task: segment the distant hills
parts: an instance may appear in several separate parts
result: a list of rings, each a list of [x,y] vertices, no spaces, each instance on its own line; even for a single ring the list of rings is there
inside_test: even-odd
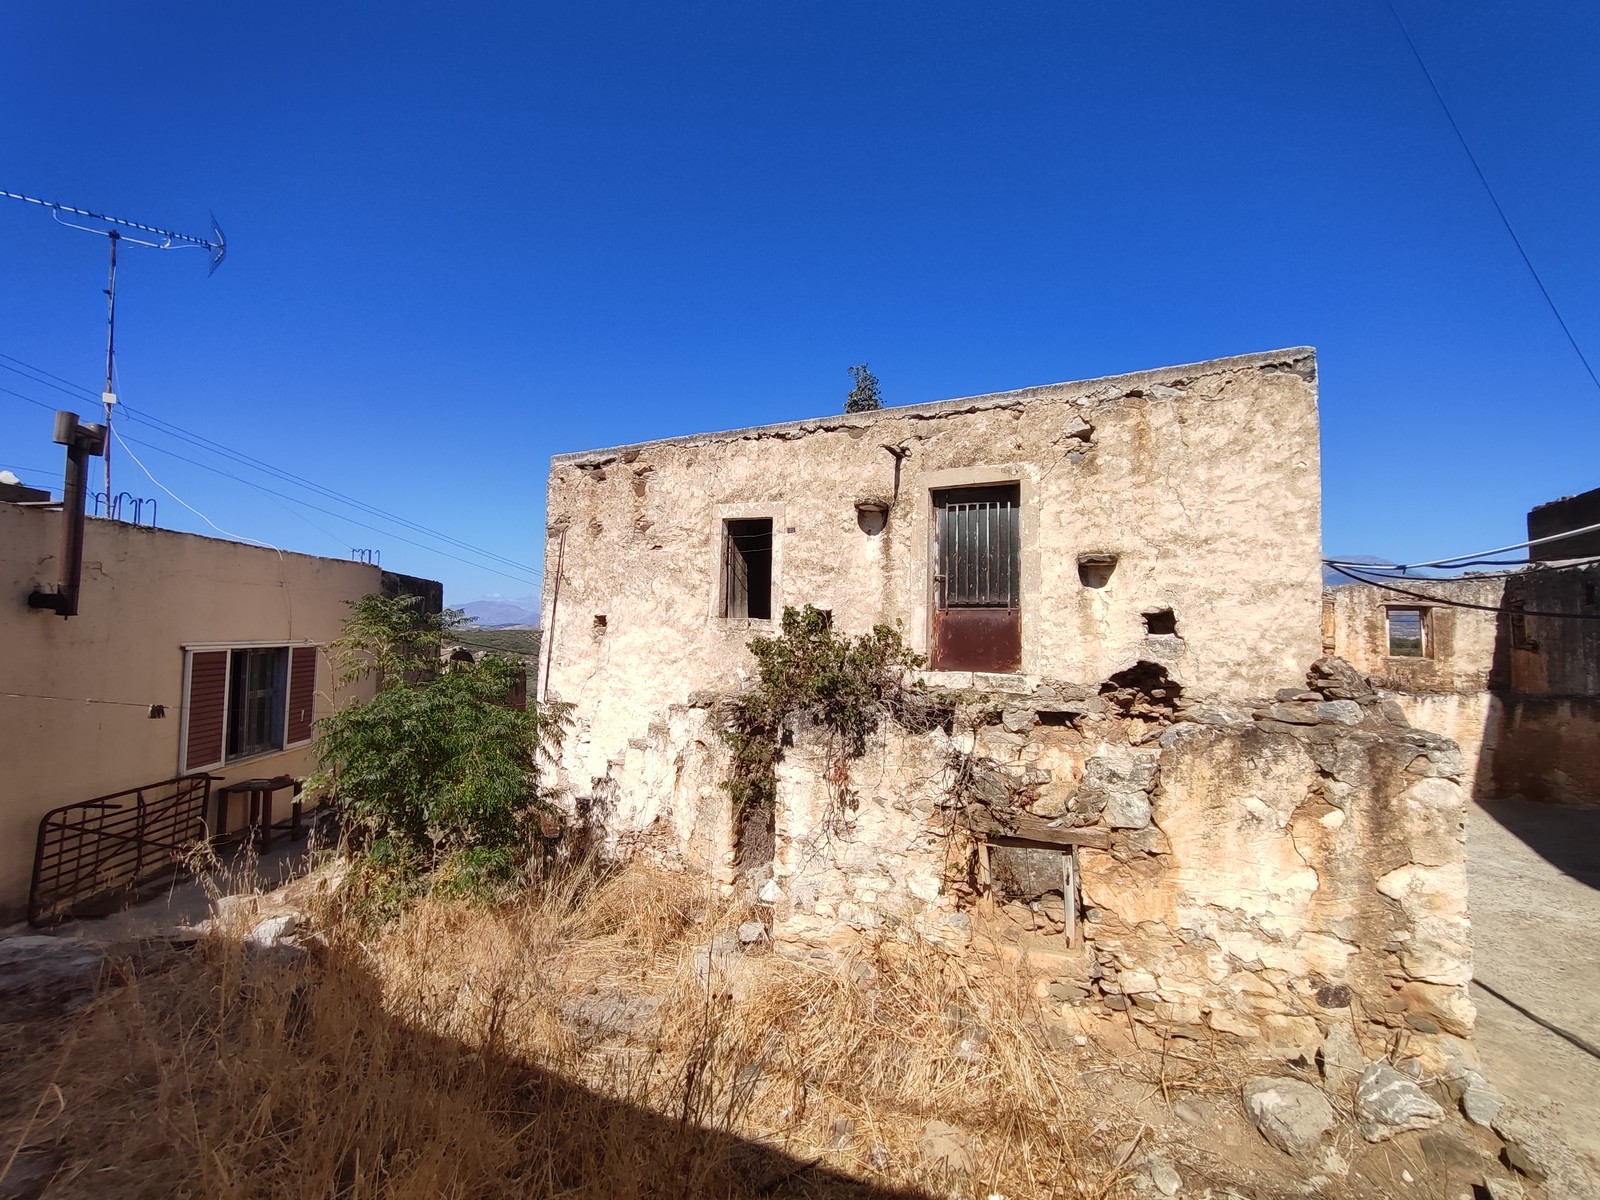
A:
[[[469,620],[481,629],[531,628],[537,626],[539,621],[538,597],[532,596],[517,598],[476,600],[458,606]]]

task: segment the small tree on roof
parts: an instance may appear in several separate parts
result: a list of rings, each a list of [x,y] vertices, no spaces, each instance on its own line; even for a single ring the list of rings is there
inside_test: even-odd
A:
[[[848,394],[844,410],[847,414],[878,410],[882,407],[882,403],[878,379],[868,368],[865,363],[850,367],[849,372],[856,383]]]

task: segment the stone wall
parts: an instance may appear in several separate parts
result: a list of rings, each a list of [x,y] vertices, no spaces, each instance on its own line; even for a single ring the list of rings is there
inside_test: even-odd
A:
[[[576,703],[577,728],[563,756],[564,783],[584,796],[652,725],[697,690],[737,691],[752,666],[746,643],[775,623],[720,615],[724,521],[755,518],[772,520],[773,614],[808,603],[832,612],[836,629],[858,635],[879,622],[897,626],[919,652],[929,647],[934,489],[1015,481],[1021,512],[1021,673],[1100,680],[1142,658],[1160,662],[1188,686],[1219,695],[1256,696],[1292,680],[1318,652],[1320,497],[1314,354],[1299,348],[1104,379],[559,456],[551,463],[543,614],[549,694]],[[1101,587],[1080,577],[1078,557],[1115,554],[1118,563]],[[1143,614],[1170,608],[1177,634],[1150,634]],[[887,517],[866,520],[854,506],[865,497],[887,504]]]
[[[928,937],[958,948],[974,944],[1033,970],[1042,993],[1066,1006],[1098,1003],[1180,1036],[1219,1038],[1262,1053],[1313,1056],[1334,1028],[1354,1029],[1370,1055],[1390,1051],[1443,1061],[1472,1028],[1461,756],[1449,740],[1408,726],[1401,711],[1340,663],[1317,676],[1317,690],[1285,689],[1274,702],[1255,706],[1151,696],[1148,689],[1084,689],[1047,681],[1024,692],[972,691],[948,694],[957,714],[949,727],[916,734],[882,723],[862,757],[841,762],[821,731],[798,726],[779,766],[775,848],[770,870],[774,940],[785,953],[829,958],[861,936]],[[714,719],[707,710],[679,714],[616,772],[619,785],[654,789],[619,818],[657,821],[659,844],[716,844],[704,831],[728,828],[700,764],[715,758]],[[975,849],[980,837],[1041,833],[1095,843],[1076,850],[1084,909],[1077,946],[1067,948],[1060,850],[991,849],[994,894],[981,889]],[[718,852],[725,881],[731,860],[725,839]]]

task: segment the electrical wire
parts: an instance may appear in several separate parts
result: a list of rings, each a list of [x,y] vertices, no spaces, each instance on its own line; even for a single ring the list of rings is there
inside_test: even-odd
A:
[[[491,573],[537,586],[543,569],[507,557],[395,514],[239,451],[183,427],[148,414],[124,402],[117,407],[129,419],[209,453],[216,454],[322,496],[507,567],[521,574]],[[12,355],[0,354],[2,358],[69,386],[61,387],[0,362],[0,368],[10,370],[34,382],[71,396],[68,387],[78,387],[65,380]],[[2,386],[0,391],[52,412],[53,406]],[[387,529],[352,520],[363,528],[388,536],[396,536]],[[482,564],[445,553],[444,557],[481,569]],[[434,553],[436,548],[403,538],[397,539]],[[79,388],[88,399],[79,403],[89,403],[100,399],[87,389]],[[343,514],[307,505],[342,520],[351,520]],[[153,449],[161,448],[151,443],[138,442]],[[283,496],[269,489],[260,489],[269,494]],[[224,472],[225,477],[246,482]],[[119,370],[117,384],[121,386]]]
[[[230,539],[267,548],[275,551],[281,555],[283,551],[278,547],[270,543],[231,532],[220,527],[202,512],[184,500],[154,476],[149,469],[128,445],[119,432],[113,428],[111,432],[114,439],[140,468],[151,482],[183,507],[197,516],[215,531]]]
[[[63,387],[44,379],[37,378],[18,368],[0,362],[0,368],[21,376],[29,381],[65,394],[72,398],[77,404],[96,404],[100,402],[100,397],[80,398],[77,394]]]
[[[0,692],[0,697],[18,699],[62,701],[72,703],[95,704],[134,707],[144,709],[156,706],[175,711],[181,709],[181,705],[162,702],[136,702],[60,696],[43,694]]]
[[[1369,571],[1403,572],[1415,569],[1456,565],[1465,559],[1479,559],[1513,550],[1533,547],[1559,541],[1600,530],[1600,523],[1518,543],[1427,562],[1391,565],[1367,564],[1334,559],[1324,560],[1330,567],[1350,566]]]
[[[129,439],[136,445],[142,446],[267,494],[379,533],[385,536],[501,577],[536,586],[537,580],[509,574],[403,537],[392,532],[286,494],[249,480],[243,479],[226,471],[154,444],[137,439]]]
[[[1544,299],[1595,387],[1600,390],[1600,380],[1580,346],[1528,254],[1497,197],[1402,18],[1392,0],[1385,0],[1387,6],[1404,37],[1416,61],[1474,170],[1485,192]]]
[[[35,373],[48,378],[84,394],[91,400],[99,401],[99,397],[89,389],[68,379],[52,373],[11,355],[0,353],[0,359],[4,359]]]
[[[1600,613],[1574,613],[1507,608],[1503,605],[1491,605],[1448,599],[1398,587],[1383,579],[1366,578],[1328,561],[1327,566],[1351,579],[1408,597],[1427,601],[1431,604],[1446,607],[1547,618],[1558,618],[1600,621]],[[1452,581],[1440,580],[1434,582],[1447,583]]]

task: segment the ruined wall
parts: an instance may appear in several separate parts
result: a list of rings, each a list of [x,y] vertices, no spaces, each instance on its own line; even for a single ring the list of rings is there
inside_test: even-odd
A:
[[[1056,1004],[1105,1006],[1178,1036],[1218,1039],[1276,1057],[1313,1056],[1336,1029],[1354,1030],[1369,1056],[1390,1052],[1445,1063],[1473,1025],[1461,755],[1449,740],[1408,726],[1398,706],[1343,665],[1327,661],[1313,691],[1283,688],[1277,701],[1253,706],[1185,699],[1128,708],[1113,693],[1052,682],[1026,690],[941,692],[955,712],[949,724],[919,733],[881,722],[862,756],[841,761],[826,731],[798,723],[778,765],[774,852],[761,895],[771,903],[773,941],[783,953],[831,961],[864,937],[926,938],[958,949],[973,946],[1029,971],[1043,997]],[[731,819],[718,772],[717,718],[709,708],[677,708],[613,770],[620,840],[673,849],[731,882]],[[1067,908],[1062,849],[989,849],[992,888],[981,883],[978,838],[1062,836],[1090,843],[1076,850],[1083,910],[1077,946],[1066,945]]]
[[[1012,960],[1027,960],[1045,994],[1066,1004],[1102,1003],[1162,1028],[1240,1041],[1267,1054],[1312,1057],[1334,1027],[1355,1024],[1370,1053],[1396,1046],[1435,1056],[1472,1026],[1460,755],[1446,739],[1406,727],[1397,709],[1373,693],[1337,685],[1250,711],[1197,704],[1159,723],[1086,710],[1065,727],[1052,718],[1075,703],[1049,696],[978,698],[979,724],[969,732],[912,734],[885,726],[843,793],[829,779],[823,745],[803,738],[780,770],[775,938],[792,953],[825,954],[868,930],[907,931],[956,943],[968,937]],[[990,851],[1012,892],[990,917],[973,881],[973,832],[1023,829],[1031,817],[1105,839],[1105,849],[1079,849],[1085,942],[1067,950],[1059,868],[1051,851]],[[975,755],[991,778],[977,790],[953,787],[954,779]]]
[[[1022,501],[1022,673],[1098,681],[1140,659],[1158,661],[1196,691],[1241,697],[1262,694],[1295,678],[1317,652],[1320,500],[1314,355],[1303,348],[1079,383],[719,434],[700,435],[553,459],[548,489],[549,536],[544,608],[550,695],[576,702],[578,726],[563,758],[565,782],[579,796],[592,790],[633,740],[698,689],[736,690],[751,665],[745,642],[773,624],[719,615],[723,520],[766,517],[774,521],[773,612],[807,603],[832,610],[837,628],[857,634],[880,622],[899,625],[914,648],[927,651],[930,619],[931,491],[942,487],[1017,481]],[[1086,586],[1078,572],[1079,554],[1118,554],[1119,562],[1105,587]],[[890,501],[885,528],[859,520],[854,502],[869,496]],[[1177,635],[1147,635],[1142,612],[1171,607]]]
[[[1469,694],[1482,692],[1499,683],[1496,659],[1499,612],[1506,581],[1502,578],[1466,577],[1448,580],[1396,580],[1398,586],[1439,600],[1488,606],[1484,609],[1455,608],[1359,582],[1324,588],[1325,622],[1332,639],[1324,648],[1349,662],[1352,666],[1397,691],[1433,694]],[[1430,633],[1425,657],[1390,656],[1386,612],[1390,608],[1428,608]]]
[[[1493,611],[1438,606],[1430,609],[1431,651],[1423,658],[1388,657],[1384,612],[1387,607],[1424,607],[1428,603],[1372,585],[1352,584],[1324,589],[1324,645],[1388,687],[1412,724],[1450,737],[1460,745],[1466,764],[1463,782],[1470,794],[1484,801],[1517,798],[1581,805],[1600,805],[1600,566],[1546,567],[1537,565],[1506,578],[1406,581],[1400,586],[1438,598],[1486,606]]]

